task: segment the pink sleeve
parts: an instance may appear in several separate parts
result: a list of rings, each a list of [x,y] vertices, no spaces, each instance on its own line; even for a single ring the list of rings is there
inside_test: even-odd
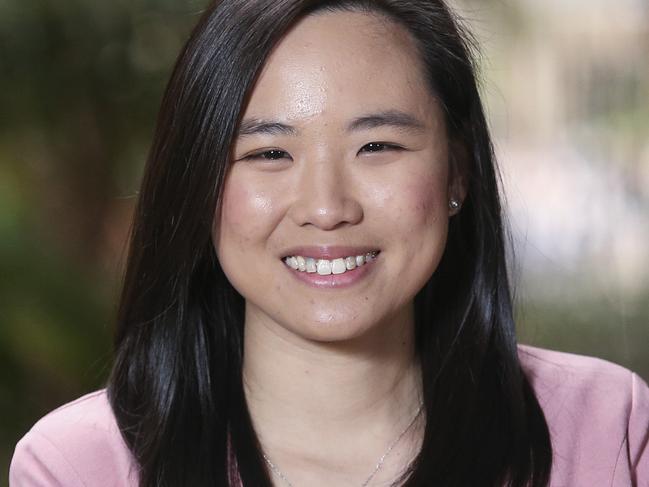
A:
[[[633,480],[633,485],[640,487],[649,486],[649,388],[645,382],[634,373],[632,375],[632,402],[628,430],[628,439],[629,455]]]
[[[45,437],[34,431],[30,431],[20,441],[17,445],[11,463],[9,475],[9,487],[80,487],[84,485],[79,476],[72,466],[59,450]]]

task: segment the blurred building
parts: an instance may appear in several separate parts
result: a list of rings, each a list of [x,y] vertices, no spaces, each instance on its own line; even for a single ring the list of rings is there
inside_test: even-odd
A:
[[[626,301],[646,296],[649,285],[649,87],[649,3],[637,0],[603,1],[520,0],[516,1],[462,2],[461,9],[483,45],[485,90],[498,153],[504,175],[516,247],[527,295],[539,298],[571,300],[606,293],[613,293]]]

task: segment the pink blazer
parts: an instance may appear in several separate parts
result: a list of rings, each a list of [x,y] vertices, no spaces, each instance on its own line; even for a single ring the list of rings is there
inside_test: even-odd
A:
[[[649,387],[636,374],[620,366],[599,359],[520,345],[519,356],[537,394],[550,428],[554,451],[551,487],[600,487],[649,487]],[[137,468],[121,437],[103,389],[84,396],[53,411],[37,422],[16,446],[10,469],[10,487],[96,487],[137,486]]]

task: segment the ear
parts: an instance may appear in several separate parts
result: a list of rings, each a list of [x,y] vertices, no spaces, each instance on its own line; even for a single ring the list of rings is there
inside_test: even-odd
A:
[[[468,189],[468,166],[469,156],[465,145],[456,141],[451,141],[449,145],[449,162],[448,185],[449,217],[460,212],[467,195]],[[458,202],[458,207],[452,207],[450,201]]]

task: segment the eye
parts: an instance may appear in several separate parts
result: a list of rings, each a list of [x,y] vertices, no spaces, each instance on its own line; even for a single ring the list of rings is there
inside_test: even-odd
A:
[[[254,153],[243,158],[245,160],[279,160],[288,157],[290,157],[286,151],[275,149],[263,151],[262,152]]]
[[[371,142],[362,147],[359,152],[375,153],[376,152],[383,152],[391,150],[399,150],[404,149],[397,145],[388,143],[380,142]]]

